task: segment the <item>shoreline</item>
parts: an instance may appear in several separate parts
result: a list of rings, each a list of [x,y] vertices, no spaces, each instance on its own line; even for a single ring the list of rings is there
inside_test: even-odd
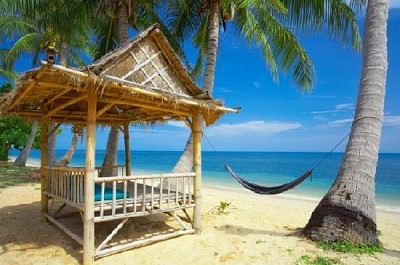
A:
[[[288,194],[266,195],[262,195],[256,194],[243,188],[227,187],[228,186],[212,185],[208,184],[205,182],[203,186],[203,188],[221,191],[227,191],[241,193],[246,194],[263,197],[278,197],[284,199],[298,201],[309,202],[318,204],[321,199],[315,197],[311,197],[303,196],[295,194]],[[396,208],[392,208],[392,206],[377,204],[376,205],[376,210],[377,212],[388,213],[399,215],[400,215],[400,207]]]
[[[251,192],[239,186],[239,187],[226,186],[219,183],[215,183],[214,181],[210,181],[204,178],[203,179],[203,187],[208,188],[219,190],[228,190],[238,192],[242,192],[252,194],[259,196],[263,196],[270,197],[270,195],[258,195]],[[289,199],[294,200],[308,201],[318,203],[322,198],[315,197],[302,194],[279,194],[274,196],[280,197]],[[377,212],[392,213],[400,215],[400,207],[389,204],[375,202]],[[40,161],[32,159],[28,159],[26,166],[33,167],[40,167]],[[148,172],[144,170],[142,171],[138,170],[139,174],[145,174]],[[10,161],[14,161],[17,157],[9,156]],[[72,165],[75,166],[77,165]]]

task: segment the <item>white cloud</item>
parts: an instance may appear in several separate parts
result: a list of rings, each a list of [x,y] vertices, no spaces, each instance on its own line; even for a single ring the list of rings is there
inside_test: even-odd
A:
[[[389,127],[391,127],[400,126],[400,116],[389,116],[385,115],[384,118],[383,125]],[[330,121],[328,124],[332,126],[339,126],[350,123],[354,120],[351,118],[347,118],[349,119],[342,119]]]
[[[220,86],[222,87],[216,87],[215,90],[221,93],[231,93],[233,92],[231,88],[230,90],[230,88],[225,86]]]
[[[330,95],[303,95],[303,97],[313,99],[323,99],[336,98],[336,96]]]
[[[333,113],[342,112],[348,110],[353,110],[355,108],[353,103],[348,103],[344,104],[340,104],[336,105],[334,109],[329,110],[317,111],[313,111],[309,113],[313,114],[322,114]]]
[[[390,8],[394,9],[396,8],[400,8],[400,0],[391,0],[390,3]]]
[[[182,128],[188,128],[188,127],[183,121],[179,121],[171,120],[172,121],[168,121],[168,125],[175,127]]]
[[[352,103],[348,103],[346,104],[339,104],[335,106],[335,109],[338,110],[345,110],[354,109],[354,104]]]
[[[234,124],[222,124],[212,127],[207,130],[207,135],[220,135],[229,136],[262,134],[264,135],[269,134],[281,133],[282,132],[297,129],[301,127],[301,124],[298,122],[289,123],[277,121],[273,121],[269,122],[265,121],[250,121],[242,123]]]
[[[256,81],[253,81],[253,86],[254,84],[255,88],[258,88],[256,89],[260,88],[260,82]]]
[[[384,119],[384,125],[387,126],[400,126],[400,116],[385,116]]]
[[[341,126],[345,124],[351,123],[354,120],[351,118],[347,118],[349,119],[345,119],[335,120],[330,122],[327,124],[334,126]]]

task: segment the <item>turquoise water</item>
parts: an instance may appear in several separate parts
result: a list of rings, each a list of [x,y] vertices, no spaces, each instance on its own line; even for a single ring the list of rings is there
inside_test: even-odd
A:
[[[233,188],[242,188],[230,175],[224,168],[224,164],[228,164],[241,176],[249,181],[268,186],[278,185],[288,182],[301,175],[306,171],[314,167],[327,153],[293,152],[202,152],[203,180],[205,185],[223,186]],[[385,153],[379,155],[376,179],[376,194],[378,207],[400,212],[400,154]],[[333,153],[315,170],[311,180],[307,179],[299,186],[285,193],[285,195],[313,198],[319,200],[328,190],[334,181],[343,155],[342,153]],[[181,152],[167,151],[132,151],[132,166],[133,172],[148,173],[163,173],[171,171],[179,157]],[[85,150],[77,150],[70,166],[83,166],[85,162]],[[97,150],[96,165],[101,165],[105,151]],[[33,150],[30,156],[31,161],[40,161],[40,151]],[[118,157],[118,164],[124,164],[124,152],[120,151]],[[65,150],[58,150],[56,154],[58,158],[65,154]],[[17,152],[13,152],[9,155],[17,156]]]

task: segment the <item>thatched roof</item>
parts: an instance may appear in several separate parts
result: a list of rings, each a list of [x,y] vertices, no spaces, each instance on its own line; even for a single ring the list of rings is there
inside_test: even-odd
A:
[[[191,79],[177,56],[156,24],[125,45],[119,47],[83,70],[76,70],[43,62],[41,68],[26,72],[19,79],[15,90],[0,100],[0,113],[8,115],[16,115],[31,119],[38,119],[44,116],[48,117],[53,121],[78,124],[84,124],[86,121],[88,90],[94,87],[97,97],[97,123],[108,125],[148,121],[153,122],[174,119],[184,119],[191,116],[196,109],[200,110],[207,124],[211,124],[226,112],[235,112],[235,110],[223,107],[220,101],[214,100],[200,89]]]

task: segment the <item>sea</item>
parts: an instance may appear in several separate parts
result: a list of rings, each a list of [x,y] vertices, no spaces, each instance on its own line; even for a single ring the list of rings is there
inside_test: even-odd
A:
[[[233,189],[244,189],[226,170],[223,165],[227,164],[240,176],[251,182],[266,186],[274,186],[290,182],[318,164],[318,163],[329,154],[320,152],[232,152],[202,151],[202,160],[203,185]],[[376,175],[376,199],[377,209],[400,213],[400,153],[380,153],[378,163]],[[320,200],[332,185],[336,176],[344,153],[331,153],[314,171],[312,177],[293,189],[281,194],[283,196],[313,200]],[[131,156],[133,174],[164,173],[170,172],[182,153],[178,151],[132,151]],[[85,166],[85,150],[77,150],[69,166]],[[40,150],[32,150],[29,159],[29,163],[40,165]],[[96,150],[96,165],[100,166],[106,150]],[[124,151],[118,151],[118,164],[124,164]],[[57,160],[65,154],[66,150],[56,150]],[[11,151],[10,156],[14,157],[18,155],[17,151]]]

